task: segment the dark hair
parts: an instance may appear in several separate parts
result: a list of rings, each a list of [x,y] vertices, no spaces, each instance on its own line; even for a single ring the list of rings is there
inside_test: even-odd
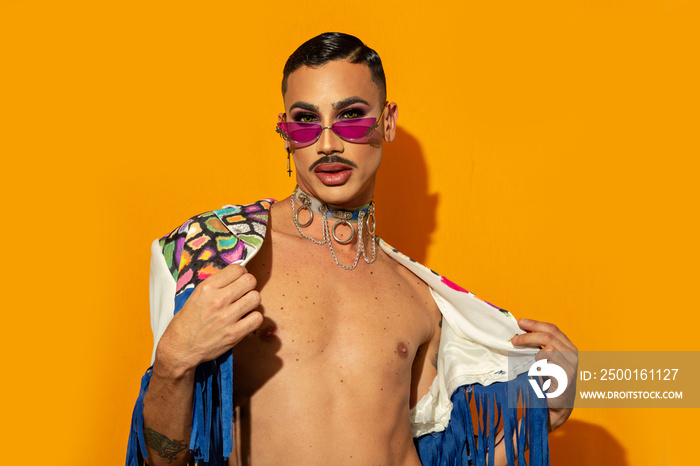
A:
[[[327,32],[319,35],[307,41],[300,46],[291,54],[286,63],[283,71],[282,90],[283,96],[286,92],[289,75],[303,66],[314,67],[319,67],[331,61],[346,60],[352,63],[362,63],[369,67],[372,79],[378,87],[382,98],[386,100],[386,80],[380,57],[375,51],[364,44],[361,40],[354,36],[336,32]]]

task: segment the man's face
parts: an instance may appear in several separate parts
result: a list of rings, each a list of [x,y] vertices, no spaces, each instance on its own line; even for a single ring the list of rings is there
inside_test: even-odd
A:
[[[389,141],[394,138],[397,110],[393,102],[386,110],[382,119],[368,142],[356,143],[342,139],[330,129],[323,130],[318,140],[307,146],[297,148],[293,142],[288,143],[293,155],[296,168],[296,180],[301,189],[324,202],[340,206],[353,207],[365,204],[370,200],[373,193],[376,173],[382,158],[382,139]],[[284,97],[285,114],[279,114],[280,121],[320,123],[324,128],[340,121],[356,118],[379,118],[385,108],[378,87],[372,80],[369,68],[363,64],[355,64],[345,61],[333,61],[317,68],[303,67],[290,74],[286,93]]]

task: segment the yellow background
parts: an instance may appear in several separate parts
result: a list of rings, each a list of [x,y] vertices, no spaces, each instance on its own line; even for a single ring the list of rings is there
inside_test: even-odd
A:
[[[0,8],[2,207],[4,226],[2,381],[4,458],[28,464],[123,464],[132,406],[151,353],[147,290],[150,242],[194,214],[227,204],[289,195],[295,183],[287,177],[282,143],[272,129],[282,105],[279,87],[284,60],[302,41],[331,29],[355,34],[380,52],[387,72],[389,98],[399,103],[399,140],[386,147],[377,196],[378,232],[391,243],[484,298],[520,315],[556,322],[582,350],[700,350],[697,334],[698,222],[698,5],[692,1],[577,0],[573,1],[330,2],[4,2]],[[678,465],[692,461],[698,410],[582,409],[550,437],[553,465]]]

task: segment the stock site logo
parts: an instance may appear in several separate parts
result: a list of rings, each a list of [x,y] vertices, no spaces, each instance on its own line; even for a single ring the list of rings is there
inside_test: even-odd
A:
[[[528,376],[534,376],[549,377],[540,388],[536,380],[530,379],[529,382],[538,398],[556,398],[564,392],[568,383],[568,378],[564,370],[559,366],[553,363],[548,363],[547,359],[542,359],[531,366],[528,372]],[[556,379],[557,383],[557,387],[555,391],[550,394],[547,390],[551,387],[552,378]]]

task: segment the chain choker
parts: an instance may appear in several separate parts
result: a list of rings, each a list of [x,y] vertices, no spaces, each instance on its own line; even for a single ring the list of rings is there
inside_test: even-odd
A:
[[[373,199],[368,204],[355,209],[348,210],[338,209],[323,203],[307,194],[297,186],[290,199],[293,221],[301,236],[318,245],[327,244],[333,258],[337,265],[347,270],[352,270],[357,266],[361,252],[365,262],[369,264],[376,260],[376,238],[375,234],[376,222]],[[355,236],[355,228],[351,221],[357,221],[358,247],[354,262],[351,266],[341,264],[337,257],[332,244],[331,238],[340,244],[349,244]],[[308,227],[314,221],[315,213],[321,215],[323,228],[323,240],[317,240],[305,234],[302,229]],[[371,258],[367,259],[363,235],[365,231],[364,226],[366,222],[366,232],[370,235],[371,253]],[[339,238],[336,233],[337,227],[344,225],[350,228],[350,235],[345,239]],[[305,223],[300,223],[298,218],[301,211],[308,211],[309,218]],[[336,220],[333,226],[329,227],[329,218]],[[295,199],[299,201],[301,205],[295,209]]]

